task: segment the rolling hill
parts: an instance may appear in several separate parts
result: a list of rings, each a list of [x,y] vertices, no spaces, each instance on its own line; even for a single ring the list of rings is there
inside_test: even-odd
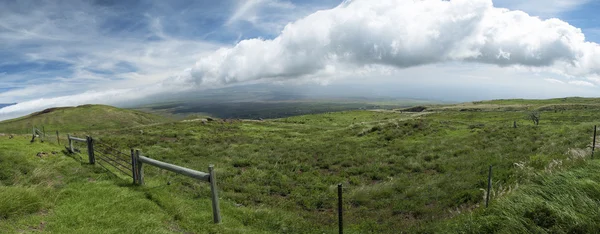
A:
[[[73,131],[83,131],[107,129],[122,128],[132,127],[169,121],[166,118],[143,112],[118,108],[104,105],[83,105],[75,107],[65,107],[51,108],[22,117],[0,122],[0,133],[31,133],[32,126],[36,126],[40,128],[44,127],[47,132],[58,130],[62,132]]]

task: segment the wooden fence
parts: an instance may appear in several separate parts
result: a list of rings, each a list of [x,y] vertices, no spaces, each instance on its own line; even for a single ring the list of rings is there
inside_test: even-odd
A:
[[[42,141],[43,143],[46,138],[46,135],[44,130],[44,127],[42,127],[42,130],[34,126],[32,129],[32,138],[30,142],[34,142],[36,137],[40,138],[41,143]]]
[[[209,173],[202,172],[168,163],[149,158],[149,157],[141,155],[139,150],[131,149],[131,170],[132,174],[130,175],[133,179],[134,184],[143,185],[144,181],[143,165],[146,164],[151,165],[156,167],[203,181],[210,183],[213,217],[214,223],[220,223],[221,219],[216,181],[216,177],[213,165],[209,165],[208,169]],[[72,153],[76,152],[73,146],[73,142],[85,142],[87,147],[89,162],[91,164],[96,164],[96,151],[94,145],[98,143],[92,137],[88,136],[84,139],[68,135],[68,150]],[[117,158],[111,158],[106,155],[97,157],[127,175],[127,172],[118,168],[127,166],[120,164],[119,165],[108,162]],[[98,151],[103,154],[108,154],[106,150]],[[104,149],[109,148],[109,146],[103,145]],[[118,153],[123,154],[122,152],[112,149]]]

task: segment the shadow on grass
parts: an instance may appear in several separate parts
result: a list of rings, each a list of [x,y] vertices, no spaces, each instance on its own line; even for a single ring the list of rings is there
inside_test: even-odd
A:
[[[61,152],[66,156],[69,157],[83,165],[84,164],[83,159],[80,154],[79,155],[76,151],[75,153],[70,152],[69,148],[65,146],[65,150],[64,148]]]
[[[90,165],[88,161],[83,158],[79,149],[74,149],[75,152],[71,152],[67,146],[64,148],[61,152],[66,156],[70,158],[79,163],[83,167],[91,167],[94,171],[98,172],[102,171],[103,172],[108,172],[109,177],[119,179],[114,182],[120,187],[137,187],[132,182],[130,177],[124,178],[108,168],[112,167],[109,164],[108,166],[104,165],[98,161],[95,163],[100,166],[102,169],[94,165]]]

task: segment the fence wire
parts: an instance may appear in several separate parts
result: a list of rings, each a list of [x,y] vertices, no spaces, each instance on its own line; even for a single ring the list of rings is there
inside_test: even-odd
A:
[[[94,143],[94,154],[97,159],[100,159],[100,161],[97,160],[98,164],[104,168],[110,171],[106,166],[101,164],[100,162],[106,163],[129,177],[133,177],[132,175],[133,171],[130,157],[125,157],[128,155],[108,145],[96,140]]]
[[[94,150],[96,152],[98,152],[116,162],[120,165],[126,167],[131,166],[131,158],[122,157],[118,154],[116,150],[112,148],[108,148],[100,145],[95,145]],[[122,163],[129,164],[127,165],[123,165]]]
[[[72,141],[73,146],[73,150],[77,153],[87,153],[88,151],[87,144],[86,142]]]

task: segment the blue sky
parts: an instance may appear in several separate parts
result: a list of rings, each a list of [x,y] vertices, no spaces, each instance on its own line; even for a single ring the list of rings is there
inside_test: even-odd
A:
[[[0,5],[0,103],[20,102],[24,104],[0,111],[0,119],[27,113],[52,106],[82,104],[86,102],[113,104],[126,102],[145,97],[139,93],[165,95],[180,89],[199,90],[246,82],[277,82],[292,85],[300,83],[314,83],[334,86],[352,84],[367,87],[385,86],[412,87],[426,91],[432,88],[452,90],[440,98],[451,100],[457,92],[474,92],[468,98],[479,99],[511,97],[597,96],[600,79],[598,75],[599,53],[581,54],[599,46],[585,45],[578,38],[577,30],[581,30],[587,42],[600,43],[600,0],[497,0],[489,7],[486,0],[473,1],[453,0],[459,6],[449,7],[440,0],[428,0],[421,3],[412,0],[356,1],[311,0],[307,1],[257,0],[194,1],[190,0],[160,1],[30,1],[4,0]],[[445,9],[439,14],[448,14],[448,20],[455,20],[457,16],[468,16],[474,11],[476,22],[487,27],[500,12],[492,13],[491,8],[507,8],[527,12],[528,16],[501,13],[507,22],[518,22],[525,17],[531,25],[522,30],[535,30],[527,48],[540,49],[534,59],[519,55],[519,37],[508,38],[476,49],[483,55],[473,57],[468,50],[453,42],[456,31],[440,31],[432,42],[454,48],[449,53],[445,47],[437,51],[421,51],[403,50],[401,55],[382,45],[397,43],[395,35],[381,34],[386,31],[394,31],[409,38],[420,38],[427,42],[419,24],[425,20],[424,28],[444,29],[438,25],[457,26],[457,31],[464,27],[458,23],[433,21],[435,17],[425,17],[419,22],[378,8],[377,4],[401,5],[405,8],[426,9]],[[408,24],[386,24],[385,30],[354,34],[354,26],[395,19]],[[547,36],[565,31],[574,46],[546,41]],[[552,17],[572,25],[565,29],[560,23],[548,25]],[[337,45],[320,45],[323,30],[330,36],[326,41]],[[428,57],[428,53],[447,53],[440,59]],[[418,41],[406,48],[425,48]],[[352,23],[352,18],[344,18],[349,14],[363,20]],[[469,39],[462,37],[455,40],[466,43]],[[494,30],[506,30],[496,25],[492,25]],[[367,51],[362,47],[365,43],[372,47]],[[368,15],[377,11],[385,16]],[[498,53],[486,57],[489,50]],[[378,55],[373,58],[373,44]],[[528,18],[539,17],[540,22]],[[480,93],[482,86],[487,92]]]

